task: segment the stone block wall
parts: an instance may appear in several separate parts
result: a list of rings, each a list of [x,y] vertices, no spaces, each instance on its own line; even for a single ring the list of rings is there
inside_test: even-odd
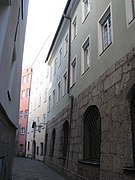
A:
[[[79,180],[83,179],[96,180],[98,179],[103,180],[124,180],[122,179],[129,180],[135,179],[135,174],[133,170],[132,173],[129,169],[125,172],[124,167],[133,167],[133,161],[132,138],[131,125],[130,102],[130,92],[135,83],[135,48],[130,51],[130,52],[120,59],[114,64],[103,74],[94,82],[82,92],[74,99],[73,108],[71,127],[71,132],[69,142],[69,153],[66,159],[61,159],[61,133],[63,124],[67,119],[70,123],[70,105],[61,111],[57,116],[47,123],[48,142],[47,151],[45,158],[45,163],[46,163],[61,174],[66,176],[70,179],[75,179]],[[84,122],[83,116],[87,108],[92,105],[96,105],[99,110],[101,118],[101,146],[100,165],[96,166],[84,163],[82,163],[83,155],[83,120]],[[53,128],[57,129],[56,130],[56,135],[54,155],[49,157],[49,146],[51,135]]]
[[[8,180],[12,177],[11,176],[12,171],[11,173],[12,168],[11,168],[13,164],[13,158],[15,143],[15,135],[16,129],[10,122],[7,116],[0,107],[0,159],[1,163],[0,168],[0,179],[3,180]]]

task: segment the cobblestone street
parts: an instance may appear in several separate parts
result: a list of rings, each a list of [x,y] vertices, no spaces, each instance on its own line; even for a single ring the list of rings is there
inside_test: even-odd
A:
[[[12,176],[12,180],[65,180],[64,178],[54,172],[44,164],[42,162],[35,160],[33,160],[25,158],[15,158],[14,161],[13,171]]]

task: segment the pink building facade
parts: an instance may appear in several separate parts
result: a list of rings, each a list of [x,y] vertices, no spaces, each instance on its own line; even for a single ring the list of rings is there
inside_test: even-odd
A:
[[[19,146],[18,148],[19,152],[19,156],[25,156],[26,146],[26,140],[27,128],[28,112],[29,105],[30,91],[31,81],[32,73],[32,69],[30,68],[26,68],[22,70],[22,77],[21,84],[20,101],[20,106],[19,123],[19,132],[18,130],[19,136],[18,142]]]

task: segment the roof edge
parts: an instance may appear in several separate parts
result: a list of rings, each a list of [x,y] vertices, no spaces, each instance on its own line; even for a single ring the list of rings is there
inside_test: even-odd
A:
[[[64,10],[60,21],[57,29],[55,34],[51,45],[49,51],[45,60],[45,64],[48,60],[50,55],[53,48],[55,42],[60,29],[64,19],[63,14],[67,14],[66,13],[70,4],[71,0],[68,0]]]

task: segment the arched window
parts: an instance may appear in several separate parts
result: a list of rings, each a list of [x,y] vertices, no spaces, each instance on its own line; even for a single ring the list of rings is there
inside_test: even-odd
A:
[[[63,127],[62,132],[63,130],[62,135],[63,133],[62,140],[62,156],[65,157],[67,156],[68,142],[69,126],[69,124],[67,120],[63,125]]]
[[[51,139],[50,149],[50,153],[53,157],[54,151],[55,141],[56,131],[57,130],[53,129]]]
[[[101,120],[100,113],[97,107],[98,106],[93,105],[88,107],[84,114],[84,147],[83,156],[84,160],[95,162],[100,162],[100,153],[101,135]]]
[[[130,103],[130,108],[131,112],[130,110],[131,114],[131,119],[132,129],[131,127],[132,133],[132,137],[133,151],[133,161],[135,166],[135,89],[134,87],[134,91],[131,96]]]

